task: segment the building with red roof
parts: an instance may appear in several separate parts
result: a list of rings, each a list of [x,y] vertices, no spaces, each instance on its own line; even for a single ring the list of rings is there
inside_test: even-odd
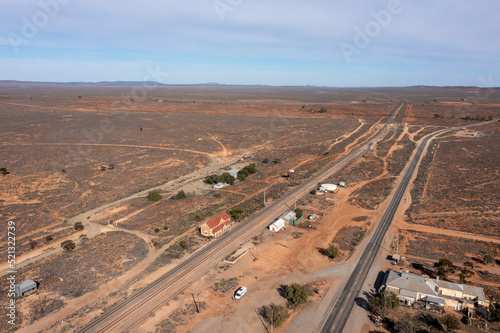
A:
[[[201,235],[206,236],[217,237],[223,234],[227,231],[234,227],[234,221],[231,221],[231,217],[225,212],[205,222],[201,227]]]

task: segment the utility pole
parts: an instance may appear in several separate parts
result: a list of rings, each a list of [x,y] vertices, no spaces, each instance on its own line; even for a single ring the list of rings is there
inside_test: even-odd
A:
[[[266,206],[266,192],[264,189],[264,206]]]
[[[294,197],[295,201],[294,206],[294,211],[297,207],[296,208],[297,200],[296,196],[295,195]]]

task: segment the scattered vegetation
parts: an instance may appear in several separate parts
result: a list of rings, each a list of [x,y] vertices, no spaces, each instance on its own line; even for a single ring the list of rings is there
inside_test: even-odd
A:
[[[150,201],[159,201],[162,197],[162,196],[159,192],[155,191],[151,191],[148,193],[147,200]]]

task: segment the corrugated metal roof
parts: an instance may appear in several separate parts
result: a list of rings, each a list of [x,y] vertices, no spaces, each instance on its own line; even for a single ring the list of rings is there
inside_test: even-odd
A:
[[[436,304],[445,305],[445,299],[429,296],[426,297],[427,302],[435,303]]]

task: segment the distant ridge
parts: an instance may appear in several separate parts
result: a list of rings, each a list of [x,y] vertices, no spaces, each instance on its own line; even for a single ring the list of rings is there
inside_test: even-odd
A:
[[[468,89],[472,88],[493,89],[498,89],[499,87],[458,86],[435,86],[423,85],[401,86],[396,86],[392,87],[388,86],[374,87],[335,87],[311,85],[270,85],[256,84],[252,85],[236,84],[223,84],[215,82],[192,84],[167,84],[154,81],[110,81],[88,82],[55,82],[33,81],[4,80],[0,80],[0,85],[18,84],[33,85],[48,85],[97,86],[140,86],[177,87],[181,86],[186,87],[254,87],[295,88],[302,88],[319,89],[323,88],[334,89],[403,89],[407,88],[414,89],[451,89],[464,88]]]

